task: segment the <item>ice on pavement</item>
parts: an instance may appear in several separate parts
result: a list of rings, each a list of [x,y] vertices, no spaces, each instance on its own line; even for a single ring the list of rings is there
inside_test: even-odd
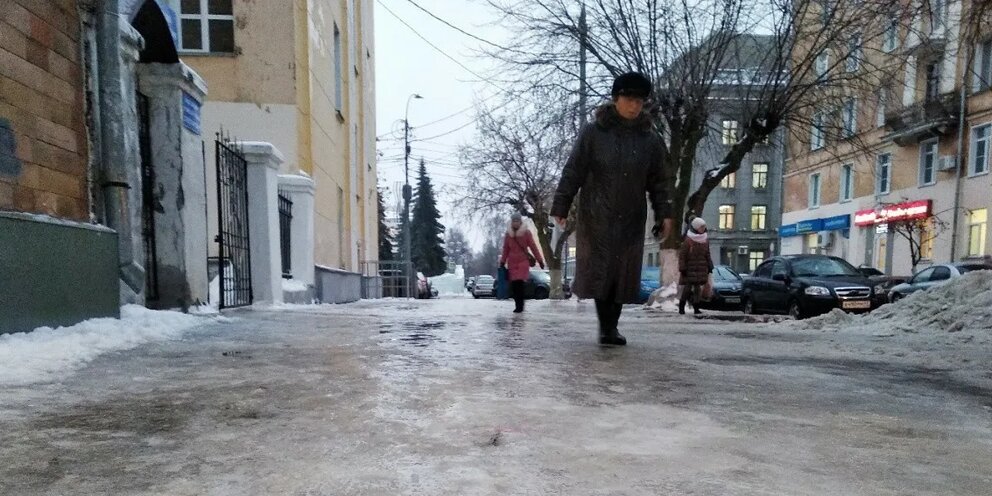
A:
[[[914,293],[896,303],[885,305],[870,313],[862,315],[852,315],[836,309],[826,315],[789,324],[801,328],[819,330],[861,331],[881,336],[902,333],[961,332],[971,334],[992,334],[992,271],[985,270],[968,273],[944,285]]]
[[[31,332],[0,335],[0,385],[12,385],[17,386],[58,380],[74,370],[79,368],[103,353],[131,349],[149,342],[181,338],[186,331],[211,319],[190,315],[175,311],[154,311],[134,304],[121,308],[121,319],[107,318],[91,319],[72,326],[55,328],[41,327]]]

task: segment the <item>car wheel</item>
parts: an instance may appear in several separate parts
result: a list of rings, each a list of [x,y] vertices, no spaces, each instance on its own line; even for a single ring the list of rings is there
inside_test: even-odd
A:
[[[534,295],[534,299],[541,300],[547,299],[549,295],[549,293],[546,289],[542,288],[538,288],[537,290],[536,288]]]
[[[797,320],[802,320],[804,317],[802,310],[797,301],[792,301],[789,306],[789,310],[788,312],[791,317]]]
[[[898,293],[893,293],[891,297],[891,303],[895,303],[902,299],[904,296]]]
[[[752,300],[745,298],[743,306],[743,313],[751,315],[756,314],[755,310],[754,305]]]

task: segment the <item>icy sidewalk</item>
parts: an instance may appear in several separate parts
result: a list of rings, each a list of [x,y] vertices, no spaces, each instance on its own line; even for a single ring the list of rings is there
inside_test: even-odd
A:
[[[132,349],[148,342],[178,339],[189,329],[208,322],[217,321],[220,317],[211,318],[195,316],[173,311],[155,311],[136,305],[130,305],[121,308],[121,319],[105,318],[93,319],[68,327],[55,328],[41,327],[32,332],[0,335],[0,385],[17,386],[59,380],[104,353]]]

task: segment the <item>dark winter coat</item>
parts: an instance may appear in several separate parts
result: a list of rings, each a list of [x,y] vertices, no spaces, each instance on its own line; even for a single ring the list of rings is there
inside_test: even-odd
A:
[[[679,251],[679,261],[680,279],[679,284],[692,286],[699,285],[704,285],[708,282],[709,276],[714,267],[711,256],[708,241],[700,243],[686,236]]]
[[[567,217],[573,201],[578,194],[578,214],[576,234],[576,273],[572,290],[580,298],[609,299],[621,303],[634,303],[638,300],[647,214],[646,194],[650,201],[657,221],[671,216],[670,186],[671,174],[663,167],[664,151],[662,139],[646,114],[634,121],[623,120],[612,104],[608,104],[597,109],[595,122],[588,124],[582,129],[564,169],[555,195],[551,212],[553,216]]]

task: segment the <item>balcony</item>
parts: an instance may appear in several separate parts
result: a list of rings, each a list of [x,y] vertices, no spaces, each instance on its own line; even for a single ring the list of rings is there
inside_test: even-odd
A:
[[[959,93],[955,91],[886,113],[885,118],[885,125],[893,131],[886,136],[886,140],[894,142],[900,146],[914,145],[923,139],[946,134],[955,129],[959,123],[960,109]]]

